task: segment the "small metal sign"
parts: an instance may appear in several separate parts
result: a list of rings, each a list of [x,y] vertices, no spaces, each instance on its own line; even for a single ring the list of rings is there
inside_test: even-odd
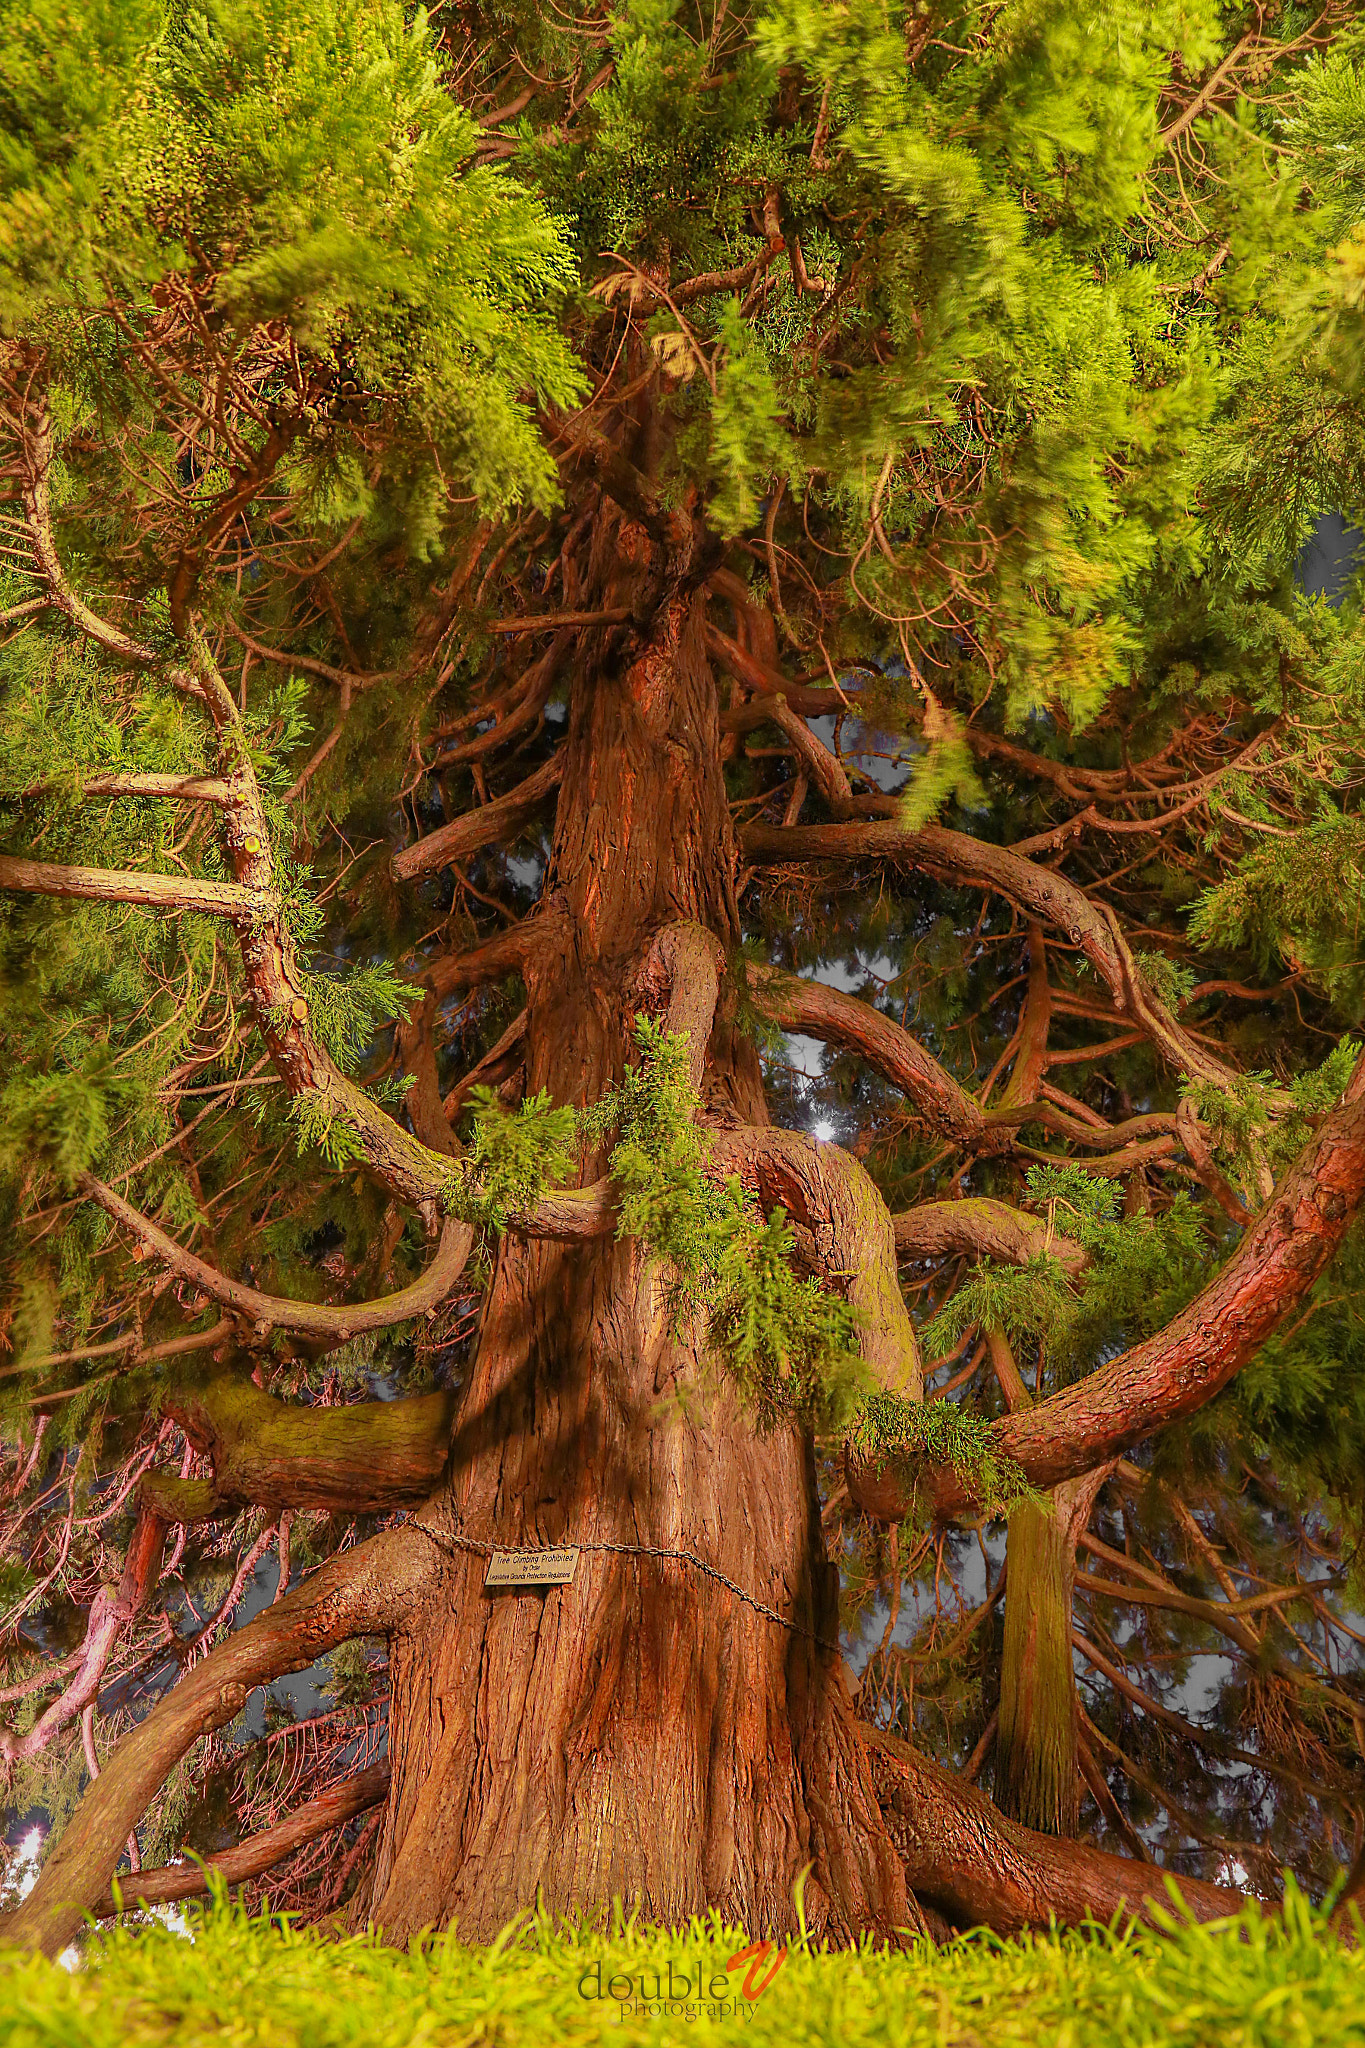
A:
[[[485,1590],[518,1587],[544,1587],[571,1583],[575,1575],[579,1554],[578,1546],[534,1549],[495,1549],[490,1558],[485,1579]]]

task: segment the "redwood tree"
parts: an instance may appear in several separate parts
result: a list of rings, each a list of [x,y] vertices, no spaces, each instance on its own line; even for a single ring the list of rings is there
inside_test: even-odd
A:
[[[1357,606],[1305,599],[1291,570],[1319,515],[1361,503],[1362,90],[1348,8],[731,4],[404,9],[391,0],[43,1],[0,9],[0,318],[3,1009],[5,1763],[12,1809],[50,1815],[44,1870],[4,1933],[59,1948],[90,1910],[189,1895],[194,1877],[145,1867],[195,1844],[314,1915],[491,1938],[521,1907],[725,1915],[765,1934],[805,1921],[831,1938],[1146,1910],[1156,1850],[1204,1914],[1287,1863],[1325,1884],[1361,1813],[1359,1280],[1365,1080],[1350,1033],[1360,1009],[1362,670]],[[492,1549],[578,1548],[565,1584],[487,1590]],[[1211,1710],[1182,1712],[1172,1689],[1210,1649],[1221,1655]],[[330,1706],[270,1689],[324,1659]]]

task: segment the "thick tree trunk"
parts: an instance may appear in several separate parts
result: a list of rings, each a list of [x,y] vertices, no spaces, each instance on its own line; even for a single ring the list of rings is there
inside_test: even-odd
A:
[[[837,1654],[764,1618],[690,1564],[587,1550],[572,1584],[546,1592],[484,1594],[482,1559],[452,1560],[441,1589],[394,1650],[390,1741],[394,1783],[369,1911],[392,1940],[456,1916],[467,1934],[486,1939],[540,1894],[552,1910],[606,1907],[617,1897],[668,1923],[717,1905],[756,1931],[789,1927],[795,1878],[813,1863],[807,1911],[842,1928],[905,1924],[910,1908],[858,1748]],[[453,1506],[465,1531],[504,1542],[611,1544],[691,1551],[778,1612],[829,1639],[837,1632],[837,1578],[824,1557],[810,1450],[794,1428],[760,1438],[724,1392],[687,1401],[692,1352],[673,1341],[658,1284],[630,1245],[589,1255],[540,1246],[503,1253],[492,1312],[457,1442]]]
[[[207,1394],[184,1423],[215,1459],[215,1481],[162,1505],[215,1513],[226,1497],[392,1507],[436,1481],[415,1523],[341,1555],[200,1662],[115,1752],[4,1934],[56,1952],[104,1894],[131,1826],[196,1737],[231,1720],[249,1692],[352,1635],[382,1630],[391,1642],[390,1790],[373,1870],[353,1909],[396,1941],[455,1920],[468,1938],[489,1937],[538,1898],[552,1911],[606,1910],[617,1899],[664,1923],[715,1907],[757,1935],[791,1931],[802,1874],[806,1925],[835,1939],[923,1925],[920,1906],[1001,1929],[1141,1906],[1147,1869],[1047,1838],[1004,1818],[979,1794],[855,1721],[837,1648],[837,1574],[824,1551],[810,1435],[794,1421],[759,1434],[692,1328],[677,1328],[660,1278],[636,1246],[599,1233],[610,1212],[602,1155],[583,1162],[594,1215],[572,1244],[514,1234],[501,1243],[477,1353],[449,1436],[440,1398],[409,1403],[383,1427],[382,1456],[363,1455],[374,1417],[351,1410],[302,1430],[272,1402]],[[804,1237],[819,1262],[832,1234],[864,1315],[864,1348],[886,1385],[915,1398],[919,1366],[894,1276],[895,1230],[860,1170],[846,1159],[821,1191],[796,1134],[754,1131],[767,1123],[757,1059],[718,988],[715,956],[739,937],[716,698],[688,569],[685,521],[626,526],[605,506],[590,586],[596,612],[636,621],[628,634],[597,629],[575,675],[547,900],[535,922],[478,950],[478,972],[515,965],[526,980],[526,1086],[576,1105],[596,1101],[624,1069],[635,1011],[668,1003],[672,1029],[687,1026],[716,1149],[812,1199]],[[491,1544],[580,1544],[577,1577],[547,1592],[484,1593],[482,1549]],[[431,1152],[385,1125],[374,1145],[389,1184],[431,1198]],[[276,1052],[299,1085],[349,1088],[303,1040]],[[435,1002],[475,970],[467,960],[432,982]],[[1224,1910],[1237,1896],[1193,1886],[1202,1913]],[[431,1074],[422,1115],[440,1106]]]
[[[855,1727],[838,1652],[811,1638],[837,1638],[837,1574],[824,1552],[810,1438],[794,1424],[760,1435],[700,1349],[700,1332],[675,1330],[660,1277],[631,1242],[567,1246],[503,1241],[477,1355],[456,1422],[447,1527],[479,1543],[624,1546],[583,1551],[573,1583],[544,1592],[483,1592],[483,1558],[452,1553],[440,1587],[393,1646],[390,1751],[393,1779],[371,1886],[360,1906],[392,1941],[457,1918],[463,1934],[485,1939],[539,1897],[551,1911],[608,1909],[615,1898],[667,1923],[716,1906],[757,1934],[794,1925],[793,1886],[807,1866],[806,1917],[838,1936],[866,1926],[887,1934],[916,1920]],[[717,704],[679,534],[672,563],[638,527],[601,522],[600,605],[653,613],[644,649],[615,657],[622,636],[596,633],[574,679],[544,945],[527,968],[526,1086],[581,1105],[620,1077],[636,1012],[655,934],[682,920],[734,945],[733,845],[720,762]],[[716,1112],[766,1122],[756,1057],[721,1008],[702,1072],[702,1095]],[[642,1553],[689,1550],[794,1625],[778,1626],[695,1566]]]

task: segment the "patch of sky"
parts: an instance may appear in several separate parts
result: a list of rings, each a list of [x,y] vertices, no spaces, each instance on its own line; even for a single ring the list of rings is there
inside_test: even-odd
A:
[[[508,857],[506,864],[509,873],[518,885],[530,891],[538,890],[544,871],[544,860],[541,854]]]
[[[1315,530],[1301,551],[1295,565],[1295,579],[1308,596],[1323,596],[1335,608],[1342,602],[1365,547],[1365,530],[1351,525],[1340,512],[1320,516]]]
[[[924,747],[917,741],[900,738],[874,726],[845,716],[840,734],[840,757],[846,769],[861,775],[883,793],[893,793],[904,785],[907,768]],[[810,729],[828,749],[834,750],[836,721],[832,714],[806,720]]]
[[[886,985],[897,977],[897,967],[887,954],[879,954],[868,958],[856,952],[852,957],[823,960],[812,966],[798,969],[798,978],[809,980],[847,993],[861,990],[869,978]]]
[[[984,1553],[973,1532],[945,1531],[945,1550],[951,1553],[952,1591],[943,1595],[948,1604],[942,1618],[942,1634],[950,1637],[987,1596],[987,1565],[992,1585],[997,1584],[1005,1553],[1006,1531],[1004,1523],[981,1530]],[[856,1633],[847,1632],[844,1642],[845,1658],[858,1677],[883,1638],[890,1606],[880,1594],[860,1619]],[[901,1608],[890,1640],[898,1647],[906,1648],[935,1611],[935,1589],[932,1579],[903,1586]]]
[[[13,1910],[28,1896],[36,1884],[42,1863],[46,1829],[39,1823],[29,1827],[19,1841],[0,1888],[0,1910]],[[192,1941],[193,1933],[182,1911],[173,1905],[153,1908],[151,1916],[171,1932]],[[82,1945],[69,1945],[56,1957],[59,1965],[71,1972],[80,1968],[83,1960]]]

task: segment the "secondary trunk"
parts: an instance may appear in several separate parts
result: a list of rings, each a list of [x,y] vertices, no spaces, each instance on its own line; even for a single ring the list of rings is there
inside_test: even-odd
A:
[[[1046,1506],[1022,1505],[1011,1514],[1008,1532],[1006,1602],[994,1782],[995,1800],[1005,1814],[1049,1835],[1076,1836],[1079,1820],[1078,1705],[1072,1645],[1072,1620],[1077,1544],[1104,1476],[1103,1472],[1065,1483],[1052,1491]]]
[[[633,1244],[602,1241],[585,1248],[503,1241],[477,1353],[457,1418],[448,1494],[449,1528],[479,1542],[585,1545],[573,1583],[545,1592],[484,1593],[482,1557],[452,1554],[440,1590],[393,1645],[390,1753],[394,1780],[364,1909],[392,1941],[456,1918],[465,1935],[486,1939],[538,1896],[551,1911],[608,1909],[615,1898],[667,1923],[714,1906],[758,1933],[794,1925],[793,1887],[805,1868],[807,1921],[841,1935],[865,1926],[887,1933],[916,1919],[856,1732],[836,1650],[836,1576],[824,1552],[810,1438],[795,1424],[760,1435],[699,1349],[699,1332],[675,1330],[659,1278]],[[542,950],[527,971],[527,1087],[579,1105],[597,1098],[622,1071],[651,939],[665,925],[686,919],[733,946],[738,934],[715,687],[703,651],[700,598],[688,595],[681,520],[670,559],[638,527],[602,520],[595,568],[600,604],[652,611],[650,634],[623,657],[594,634],[575,674]],[[749,1122],[766,1122],[755,1052],[729,1026],[721,1004],[701,1084],[710,1109]],[[762,1617],[715,1573],[792,1623]],[[688,1551],[714,1569],[652,1555]]]
[[[994,1795],[1003,1813],[1043,1833],[1069,1837],[1077,1834],[1079,1815],[1078,1736],[1079,1711],[1071,1639],[1077,1544],[1109,1467],[1056,1486],[1042,1505],[1023,1504],[1011,1514],[1008,1528],[1006,1602],[994,1768]],[[997,1327],[986,1332],[992,1366],[1010,1413],[1027,1409],[1032,1403],[1005,1332]],[[1046,1021],[1046,1006],[1030,1001],[1029,1022]],[[1036,937],[1032,950],[1035,972],[1044,955]]]

